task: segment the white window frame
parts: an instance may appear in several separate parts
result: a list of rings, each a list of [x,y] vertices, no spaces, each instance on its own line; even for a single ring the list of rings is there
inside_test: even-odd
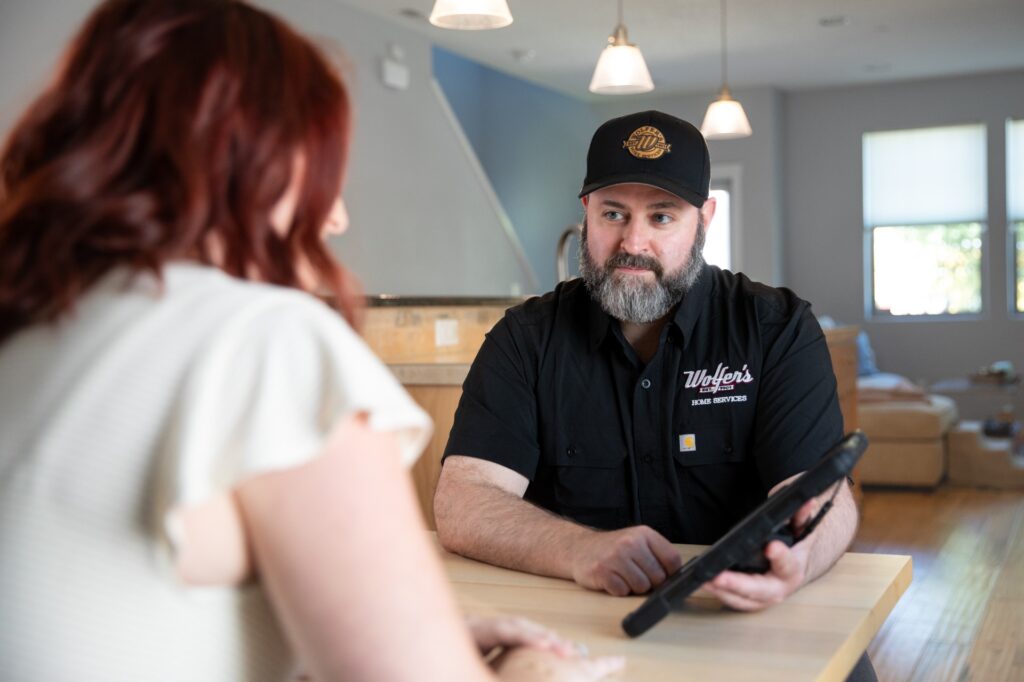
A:
[[[1017,238],[1017,225],[1020,224],[1021,237],[1024,241],[1024,220],[1013,220],[1007,217],[1007,250],[1008,258],[1007,297],[1008,313],[1013,318],[1024,320],[1024,310],[1017,309],[1019,304],[1024,304],[1024,298],[1018,300],[1017,291],[1017,281],[1019,276],[1024,276],[1024,268],[1018,269]]]
[[[726,188],[730,193],[730,259],[732,272],[744,272],[743,252],[742,167],[740,163],[723,163],[713,165],[710,178],[710,188]]]
[[[932,227],[956,225],[961,223],[947,223],[927,222],[915,224],[909,222],[899,225],[867,225],[862,222],[863,264],[863,305],[865,319],[872,322],[891,323],[941,322],[945,321],[962,322],[988,319],[990,315],[991,299],[989,288],[990,274],[989,259],[992,255],[989,242],[991,222],[991,207],[989,205],[985,221],[974,221],[981,225],[980,290],[980,309],[976,312],[909,315],[896,315],[875,309],[874,290],[874,231],[879,228],[896,227]],[[923,127],[955,127],[961,125],[977,125],[977,121],[962,122]],[[892,129],[891,130],[865,131],[861,138],[863,146],[864,134],[871,132],[898,132],[902,130],[912,131],[920,128]],[[988,147],[991,137],[991,133],[985,124],[986,156],[989,151]],[[865,189],[862,185],[861,203],[863,207]],[[991,178],[988,177],[984,191],[988,191]],[[861,164],[864,160],[862,150]]]
[[[1008,117],[1004,129],[1004,145],[1006,157],[1005,172],[1006,198],[1006,228],[1007,266],[1007,303],[1008,313],[1011,319],[1024,320],[1024,311],[1018,309],[1019,304],[1024,303],[1024,299],[1018,301],[1017,290],[1017,281],[1019,276],[1024,275],[1024,267],[1018,272],[1018,259],[1016,239],[1018,222],[1021,226],[1022,238],[1024,240],[1024,215],[1011,216],[1011,184],[1014,172],[1024,173],[1024,168],[1011,170],[1012,161],[1010,151],[1010,141],[1011,125],[1016,124],[1024,125],[1024,119]]]

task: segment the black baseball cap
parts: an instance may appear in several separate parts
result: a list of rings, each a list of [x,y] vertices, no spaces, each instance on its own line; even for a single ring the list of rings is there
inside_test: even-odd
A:
[[[601,188],[621,183],[638,183],[654,186],[676,195],[697,207],[702,207],[709,195],[710,163],[708,148],[703,136],[697,128],[683,120],[659,111],[649,110],[612,119],[601,125],[593,135],[587,157],[587,172],[579,198]]]

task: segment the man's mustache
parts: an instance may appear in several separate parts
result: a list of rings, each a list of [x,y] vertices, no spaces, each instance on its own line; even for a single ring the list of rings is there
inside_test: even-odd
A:
[[[636,254],[620,253],[614,255],[607,260],[605,264],[605,271],[610,274],[613,269],[621,267],[629,268],[646,269],[651,270],[659,280],[663,274],[663,269],[658,260],[652,257]]]

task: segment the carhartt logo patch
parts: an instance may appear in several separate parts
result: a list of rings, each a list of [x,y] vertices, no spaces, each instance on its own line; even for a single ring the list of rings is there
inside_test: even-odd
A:
[[[692,452],[696,451],[696,443],[695,434],[681,434],[679,437],[679,446],[680,452]]]
[[[657,159],[667,153],[671,153],[671,145],[666,143],[663,133],[658,129],[652,126],[642,126],[632,132],[627,140],[623,141],[623,145],[634,157],[644,159]]]

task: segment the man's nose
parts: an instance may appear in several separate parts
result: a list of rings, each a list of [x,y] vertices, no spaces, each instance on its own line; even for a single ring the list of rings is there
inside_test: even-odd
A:
[[[626,253],[635,254],[646,253],[648,246],[648,237],[645,227],[640,219],[633,216],[625,226],[620,243],[620,249]]]

